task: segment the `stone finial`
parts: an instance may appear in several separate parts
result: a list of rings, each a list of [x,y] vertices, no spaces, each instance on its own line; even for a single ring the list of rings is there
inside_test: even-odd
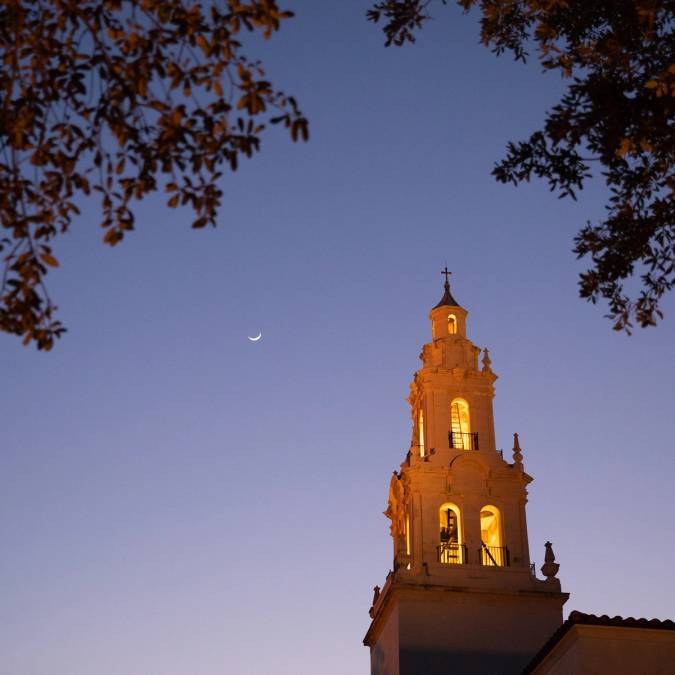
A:
[[[559,564],[555,562],[555,555],[553,551],[551,542],[545,542],[545,561],[541,568],[541,572],[547,579],[547,580],[555,578],[560,566]]]
[[[483,360],[482,358],[483,371],[490,372],[491,370],[491,360],[489,356],[489,351],[486,347],[483,351]]]
[[[519,438],[518,433],[514,433],[514,439],[513,456],[514,462],[516,466],[522,467],[522,461],[523,457],[519,443]]]
[[[376,585],[374,588],[374,592],[372,604],[369,610],[369,614],[371,618],[375,618],[375,606],[379,598],[380,594],[380,587]],[[391,572],[387,576],[387,580],[391,574]]]

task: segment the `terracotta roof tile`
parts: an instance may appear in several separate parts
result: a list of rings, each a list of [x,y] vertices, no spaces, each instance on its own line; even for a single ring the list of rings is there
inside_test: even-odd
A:
[[[630,617],[625,618],[618,616],[610,617],[606,615],[599,616],[592,614],[586,614],[575,610],[570,613],[567,619],[550,638],[522,671],[522,675],[529,675],[544,659],[550,653],[554,647],[574,625],[583,625],[606,626],[636,628],[649,628],[663,630],[675,630],[675,621],[641,618],[637,619]]]

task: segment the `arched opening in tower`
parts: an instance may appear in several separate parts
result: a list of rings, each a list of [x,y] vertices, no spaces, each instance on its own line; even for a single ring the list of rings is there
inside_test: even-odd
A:
[[[465,548],[463,543],[461,519],[459,509],[455,504],[445,503],[439,508],[439,538],[440,542],[438,546],[438,561],[447,564],[464,564],[467,560]]]
[[[502,531],[502,520],[500,511],[497,507],[490,505],[485,505],[480,512],[481,540],[481,564],[488,566],[509,566],[509,561],[508,550],[504,545]]]
[[[463,398],[455,398],[451,403],[451,447],[461,449],[473,449],[470,419],[469,404]]]

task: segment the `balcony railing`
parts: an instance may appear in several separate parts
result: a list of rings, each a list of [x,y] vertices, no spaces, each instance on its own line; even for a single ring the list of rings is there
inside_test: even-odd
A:
[[[452,542],[440,544],[437,548],[437,558],[438,562],[446,564],[466,564],[468,560],[467,557],[467,550],[465,545]]]
[[[484,544],[478,551],[480,563],[485,566],[493,566],[506,567],[510,566],[510,559],[509,552],[507,547],[502,547],[488,546]]]
[[[472,433],[449,431],[449,447],[455,449],[479,450],[479,440],[477,432],[470,432]]]

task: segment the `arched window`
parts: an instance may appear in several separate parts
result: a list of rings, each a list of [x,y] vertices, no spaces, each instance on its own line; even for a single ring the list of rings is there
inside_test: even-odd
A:
[[[451,564],[462,564],[466,562],[466,551],[463,542],[463,536],[459,509],[456,505],[449,503],[444,503],[439,510],[439,532],[438,561],[442,563]]]
[[[448,333],[451,334],[456,334],[457,330],[457,322],[456,318],[454,314],[449,314],[448,317]]]
[[[481,564],[489,566],[508,566],[509,562],[508,549],[503,545],[502,524],[501,513],[497,507],[490,505],[485,505],[480,512],[481,540]]]
[[[423,457],[425,456],[425,451],[424,428],[424,415],[423,410],[420,410],[418,416],[418,440],[420,456]]]
[[[451,403],[451,426],[450,447],[462,449],[473,449],[473,438],[471,432],[469,405],[464,399],[456,398]]]

